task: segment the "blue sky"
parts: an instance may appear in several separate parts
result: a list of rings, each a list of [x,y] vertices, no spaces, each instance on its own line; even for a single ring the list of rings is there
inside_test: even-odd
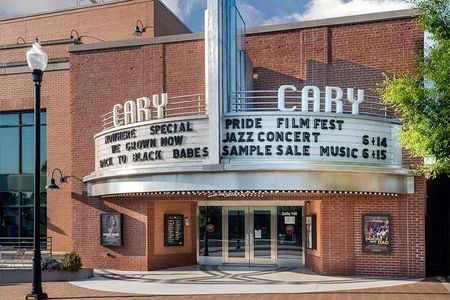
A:
[[[360,14],[409,8],[409,4],[401,0],[237,0],[238,6],[248,27],[263,25],[292,22],[340,16]],[[75,6],[76,0],[0,0],[0,19],[18,16],[33,13],[51,10],[71,7]],[[207,0],[162,0],[181,20],[191,28],[195,33],[203,30],[203,12],[206,6]],[[89,5],[90,0],[81,0],[85,5]]]

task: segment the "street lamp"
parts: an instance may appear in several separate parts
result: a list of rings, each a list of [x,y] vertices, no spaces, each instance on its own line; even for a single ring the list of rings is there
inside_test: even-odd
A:
[[[146,26],[145,28],[141,20],[137,20],[136,22],[136,26],[134,32],[133,30],[133,35],[137,36],[141,36],[145,31],[146,33]],[[140,24],[141,26],[138,25]]]
[[[25,300],[35,300],[46,299],[48,298],[47,294],[43,292],[42,287],[41,261],[40,238],[40,125],[41,121],[40,118],[41,114],[40,101],[41,84],[43,73],[47,65],[48,57],[38,42],[35,42],[30,50],[26,53],[28,65],[32,71],[32,79],[34,82],[35,100],[34,117],[34,249],[32,261],[33,263],[32,273],[33,272],[31,293],[25,296]]]
[[[56,183],[54,176],[55,171],[59,171],[60,175],[60,182],[62,183],[66,181],[66,179],[63,175],[60,169],[59,168],[55,168],[52,172],[51,181],[46,187],[47,191],[49,189],[59,189],[59,187]]]

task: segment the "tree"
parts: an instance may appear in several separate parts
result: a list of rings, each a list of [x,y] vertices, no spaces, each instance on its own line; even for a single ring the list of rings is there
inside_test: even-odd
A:
[[[429,33],[433,41],[432,45],[427,45],[426,55],[418,60],[418,76],[403,75],[386,78],[381,89],[381,98],[384,103],[393,108],[400,114],[403,122],[400,138],[403,147],[410,151],[412,155],[425,158],[425,165],[418,167],[421,171],[434,177],[443,174],[450,175],[450,0],[413,0],[414,5],[419,9],[420,15],[419,19],[425,31]]]

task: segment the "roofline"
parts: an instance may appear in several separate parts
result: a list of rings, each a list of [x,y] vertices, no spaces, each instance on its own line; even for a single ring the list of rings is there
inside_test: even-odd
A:
[[[177,15],[169,8],[160,0],[154,0],[154,2],[158,3],[160,5],[171,14],[175,17],[176,21],[187,30],[192,33],[192,31]]]
[[[188,34],[183,34],[164,36],[152,38],[146,38],[134,40],[123,40],[100,43],[70,45],[68,51],[73,52],[85,51],[106,49],[113,48],[118,48],[149,45],[169,43],[178,42],[200,40],[204,39],[204,33],[186,33]]]
[[[382,21],[407,18],[414,18],[419,15],[419,11],[415,9],[406,9],[404,10],[400,10],[384,12],[347,16],[314,20],[291,23],[261,26],[248,29],[246,33],[247,35],[268,33],[275,32],[292,30],[326,26],[346,25],[360,23],[365,23]],[[184,34],[160,37],[135,40],[126,40],[101,43],[75,45],[69,46],[69,52],[74,52],[96,50],[125,47],[180,42],[190,41],[204,39],[204,33],[191,33],[189,34]]]
[[[254,27],[247,30],[247,34],[267,33],[267,32],[291,30],[295,29],[326,26],[343,25],[358,23],[362,23],[396,19],[417,17],[420,12],[416,9],[405,9],[401,10],[398,10],[365,14],[354,15],[321,19],[303,21],[299,22],[280,24],[269,25]]]
[[[109,1],[104,3],[90,4],[59,9],[29,14],[12,17],[4,19],[0,19],[0,23],[4,22],[8,22],[18,20],[29,18],[38,18],[47,15],[51,14],[68,13],[73,11],[80,10],[96,8],[120,4],[120,3],[135,2],[135,0],[111,0]],[[141,0],[141,2],[150,1],[159,1],[157,0]]]

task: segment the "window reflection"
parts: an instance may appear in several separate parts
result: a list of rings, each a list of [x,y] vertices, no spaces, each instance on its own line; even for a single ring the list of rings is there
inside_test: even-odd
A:
[[[22,128],[22,153],[21,157],[22,161],[22,173],[33,173],[34,171],[34,127],[28,126]]]
[[[19,127],[0,127],[0,141],[1,139],[0,148],[0,174],[19,174]]]
[[[19,123],[19,114],[0,114],[0,126],[11,126],[18,125]]]
[[[20,173],[30,174],[34,173],[34,126],[23,126],[22,129],[22,151],[21,155],[22,163],[22,172]],[[46,160],[46,126],[42,126],[41,129],[41,160],[40,158],[41,163],[41,172],[45,171],[42,168],[45,164]]]
[[[23,113],[0,113],[0,223],[0,237],[33,237],[33,223],[34,217],[33,213],[34,199],[34,195],[30,178],[34,172],[34,113],[30,112]],[[41,118],[41,172],[46,174],[46,114],[42,111]],[[46,236],[47,224],[46,195],[46,191],[41,192],[41,235]]]
[[[20,222],[19,213],[19,208],[16,208],[6,207],[1,210],[3,210],[3,214],[0,218],[2,222],[0,228],[1,236],[11,237],[15,237],[19,236],[19,220]]]
[[[199,256],[211,256],[222,257],[222,207],[218,206],[200,206],[199,209]]]
[[[22,205],[25,206],[33,206],[34,204],[34,193],[32,192],[26,192],[22,193]]]
[[[12,193],[6,192],[0,192],[0,198],[2,201],[2,205],[0,205],[1,206],[9,206],[7,207],[19,206],[20,200],[20,193],[16,192],[10,192]]]
[[[298,206],[283,206],[277,208],[278,231],[277,236],[278,252],[278,258],[295,259],[302,259],[302,207]]]

